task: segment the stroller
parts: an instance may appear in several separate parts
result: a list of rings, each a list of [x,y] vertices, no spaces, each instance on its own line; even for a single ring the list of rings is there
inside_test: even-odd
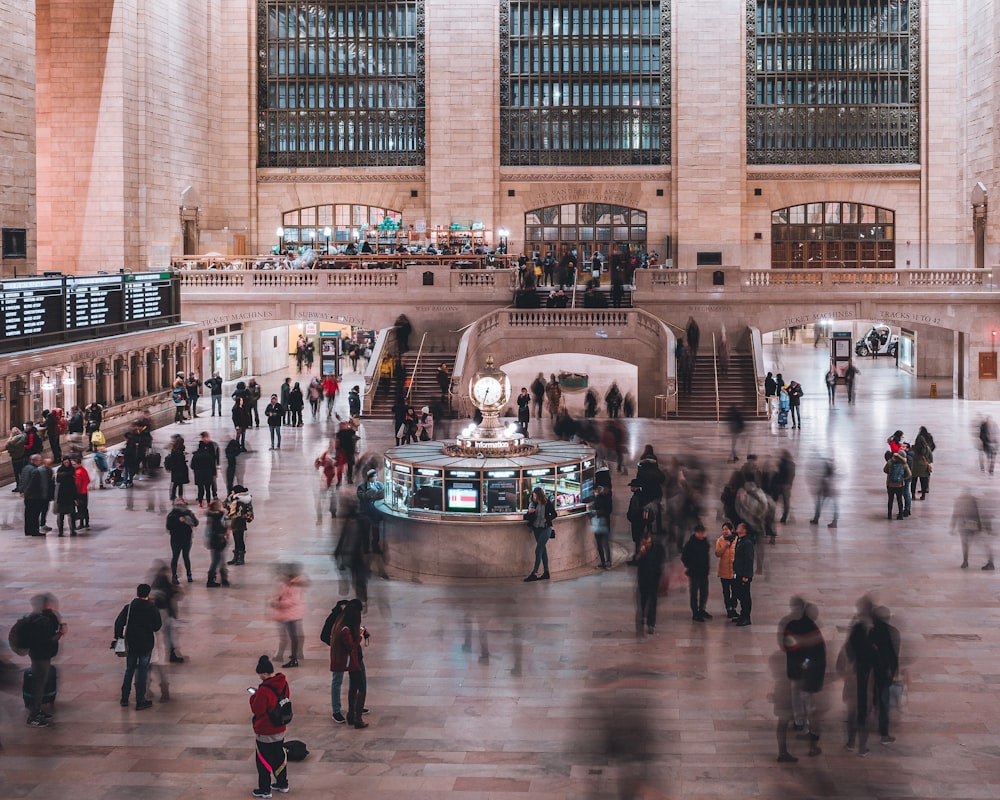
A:
[[[132,485],[131,480],[126,479],[124,454],[120,451],[111,456],[111,462],[110,467],[105,478],[105,483],[122,488],[127,488]]]

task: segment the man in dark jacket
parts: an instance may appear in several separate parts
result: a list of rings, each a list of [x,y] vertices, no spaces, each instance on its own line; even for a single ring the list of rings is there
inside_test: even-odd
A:
[[[177,573],[178,561],[182,555],[187,572],[187,579],[189,583],[193,581],[190,558],[193,535],[193,529],[198,526],[199,521],[190,510],[183,498],[178,498],[175,502],[173,509],[168,513],[166,520],[166,528],[170,535],[172,581],[175,586],[180,583]]]
[[[820,727],[815,700],[823,686],[826,669],[826,650],[824,638],[815,621],[817,610],[814,605],[806,603],[801,597],[793,596],[790,602],[791,613],[779,625],[779,642],[786,656],[786,674],[790,683],[791,704],[793,721],[796,731],[808,730],[810,746],[809,755],[813,756],[821,754],[817,743],[820,737]]]
[[[115,621],[114,630],[115,638],[125,637],[126,645],[126,664],[121,693],[120,705],[126,708],[129,704],[129,696],[134,675],[136,695],[136,711],[148,709],[154,704],[146,698],[150,660],[155,642],[155,632],[161,629],[162,622],[160,614],[150,597],[151,589],[150,584],[138,584],[135,598],[122,609]]]
[[[857,734],[859,756],[867,753],[867,718],[870,698],[874,696],[878,711],[878,721],[882,744],[888,745],[896,740],[889,733],[889,711],[890,689],[899,667],[898,655],[899,649],[898,632],[887,623],[888,613],[886,609],[875,609],[869,597],[864,597],[859,603],[857,616],[848,636],[845,647],[847,659],[855,668],[857,683],[857,708],[856,721],[850,720],[848,745],[852,746]]]
[[[40,520],[42,511],[46,508],[48,501],[48,487],[44,480],[41,455],[35,453],[29,457],[28,462],[24,467],[18,480],[19,489],[24,501],[24,535],[29,536],[45,536],[40,530]]]
[[[693,529],[694,535],[688,539],[683,548],[681,559],[689,579],[689,586],[690,604],[693,620],[700,622],[712,619],[712,615],[706,610],[709,583],[710,561],[710,547],[706,537],[705,526],[699,523]]]
[[[637,567],[637,589],[636,634],[641,635],[644,624],[648,635],[654,633],[657,616],[658,595],[666,554],[659,537],[653,537],[648,529],[639,543],[638,551],[634,559]]]
[[[755,546],[753,539],[748,536],[748,529],[745,523],[741,522],[737,526],[736,532],[738,538],[736,543],[734,561],[735,589],[740,608],[739,616],[733,620],[737,626],[749,626],[751,622],[752,599],[751,594],[751,584],[754,574]]]
[[[212,411],[211,416],[216,416],[216,412],[222,417],[222,388],[223,382],[218,372],[216,372],[213,377],[205,381],[204,385],[209,388],[211,396],[211,407]]]
[[[264,411],[270,435],[270,450],[280,449],[281,443],[281,427],[282,421],[285,415],[285,408],[278,400],[277,394],[272,394],[269,402]]]
[[[31,670],[33,681],[32,693],[28,701],[28,713],[27,724],[32,727],[47,727],[52,716],[41,711],[42,700],[51,668],[51,660],[58,652],[59,642],[67,630],[66,624],[61,622],[57,613],[58,605],[55,597],[48,593],[34,596],[31,601],[32,612],[29,616],[28,652],[31,662]]]

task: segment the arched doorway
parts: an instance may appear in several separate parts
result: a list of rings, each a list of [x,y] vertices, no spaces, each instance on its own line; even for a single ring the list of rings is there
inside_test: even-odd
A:
[[[647,213],[643,210],[608,203],[582,202],[547,206],[526,212],[524,230],[525,253],[530,254],[537,253],[543,258],[550,253],[558,260],[564,252],[573,252],[579,265],[590,261],[595,252],[599,252],[603,263],[608,264],[614,255],[642,253],[647,252]]]

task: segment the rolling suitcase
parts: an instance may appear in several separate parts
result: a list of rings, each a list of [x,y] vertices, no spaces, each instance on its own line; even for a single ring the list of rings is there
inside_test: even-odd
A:
[[[57,671],[55,666],[50,666],[48,677],[44,688],[42,700],[42,705],[53,705],[55,701],[57,692]],[[25,708],[30,707],[34,686],[34,680],[31,668],[24,670],[22,694]]]
[[[145,465],[147,471],[151,471],[159,469],[162,463],[162,455],[157,451],[151,451],[146,454]]]
[[[784,409],[780,409],[778,413],[778,422],[779,426],[783,428],[787,425],[788,419],[788,410]]]

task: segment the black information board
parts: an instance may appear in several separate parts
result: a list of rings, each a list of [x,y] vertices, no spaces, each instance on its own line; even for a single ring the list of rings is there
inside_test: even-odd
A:
[[[63,328],[63,314],[65,287],[63,278],[3,281],[1,292],[4,321],[4,338],[32,336],[58,332]]]
[[[126,309],[126,321],[150,319],[172,314],[172,300],[173,296],[172,277],[170,273],[141,273],[125,275]]]
[[[76,276],[53,275],[0,281],[0,309],[3,315],[3,330],[0,339],[0,352],[8,352],[84,340],[95,337],[176,324],[180,321],[179,279],[171,273],[152,273]]]
[[[123,292],[121,275],[108,275],[76,278],[67,281],[66,308],[66,326],[68,330],[118,324],[124,322]]]

